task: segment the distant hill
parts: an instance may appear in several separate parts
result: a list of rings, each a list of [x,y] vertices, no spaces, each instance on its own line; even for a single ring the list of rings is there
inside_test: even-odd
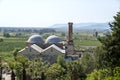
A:
[[[109,23],[77,23],[73,25],[74,30],[95,30],[93,29],[98,30],[105,30],[110,28],[108,24]],[[68,25],[66,24],[56,24],[50,27],[53,28],[61,30],[65,30],[68,29]]]

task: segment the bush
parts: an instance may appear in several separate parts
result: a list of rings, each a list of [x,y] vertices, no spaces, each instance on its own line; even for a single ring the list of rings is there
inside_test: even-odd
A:
[[[104,80],[106,76],[107,77],[109,74],[109,70],[105,69],[102,69],[98,70],[94,70],[90,75],[89,73],[86,80]]]
[[[85,80],[120,80],[120,67],[115,67],[113,71],[113,75],[110,69],[103,69],[95,70],[90,74],[87,75],[87,79]]]
[[[62,66],[56,63],[53,64],[48,68],[46,72],[47,78],[47,80],[59,80],[63,77],[65,70],[66,69],[62,68]]]
[[[3,42],[3,40],[4,39],[0,38],[0,42]]]
[[[3,34],[4,37],[10,37],[10,34],[5,32]]]

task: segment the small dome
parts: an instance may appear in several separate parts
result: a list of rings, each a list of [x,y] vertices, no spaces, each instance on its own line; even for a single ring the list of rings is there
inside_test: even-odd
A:
[[[53,35],[49,36],[46,40],[45,43],[57,43],[62,41],[58,36]]]
[[[44,43],[42,36],[38,35],[33,35],[30,37],[29,38],[27,42],[32,43]]]

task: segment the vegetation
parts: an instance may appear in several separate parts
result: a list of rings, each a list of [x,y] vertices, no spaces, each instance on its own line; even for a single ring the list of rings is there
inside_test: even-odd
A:
[[[120,67],[115,67],[113,70],[113,76],[111,76],[111,71],[108,69],[103,69],[95,70],[90,74],[88,76],[86,80],[119,80],[120,78]]]
[[[115,16],[114,17],[115,21],[112,23],[110,23],[111,30],[112,30],[111,34],[107,35],[102,38],[99,38],[100,42],[102,43],[101,50],[103,52],[99,52],[100,56],[101,57],[102,57],[102,60],[101,60],[102,62],[101,68],[105,68],[110,67],[112,71],[116,66],[120,66],[119,61],[120,63],[120,57],[119,59],[120,55],[120,35],[119,37],[120,33],[120,12],[117,12],[119,13]],[[98,58],[100,59],[101,59],[101,58]]]
[[[3,42],[3,40],[4,39],[0,38],[0,42]]]
[[[102,44],[97,40],[74,40],[74,42],[76,45],[77,47],[77,45],[84,46],[97,46]]]
[[[17,78],[17,80],[27,80],[25,79],[32,80],[40,79],[45,80],[119,80],[120,78],[120,35],[120,13],[119,11],[115,17],[114,15],[114,22],[110,23],[111,31],[111,33],[101,37],[99,37],[98,33],[95,33],[95,36],[90,35],[84,36],[86,35],[81,35],[78,33],[74,34],[74,39],[75,45],[90,46],[99,46],[93,51],[95,52],[85,52],[78,60],[70,61],[66,61],[63,56],[58,56],[56,63],[52,64],[51,65],[44,62],[42,62],[42,60],[38,58],[36,58],[32,60],[30,60],[24,56],[20,55],[17,55],[17,51],[19,51],[19,49],[14,49],[17,48],[24,48],[25,43],[26,39],[17,39],[3,38],[3,42],[0,42],[0,51],[2,54],[2,56],[0,58],[0,70],[2,70],[2,68],[3,62],[7,62],[9,67],[12,72],[11,75],[13,80],[15,79],[15,74]],[[10,60],[6,60],[5,58],[7,57],[8,59],[8,56],[13,58]],[[64,36],[65,34],[61,33],[63,34],[59,34],[59,35]],[[82,46],[77,46],[77,48],[80,48]],[[5,51],[6,52],[8,52],[6,57]],[[95,38],[98,37],[98,40]],[[47,36],[49,35],[44,35]],[[12,51],[14,52],[9,52]],[[0,77],[1,79],[1,74]]]
[[[10,34],[5,32],[3,34],[4,37],[10,37]]]
[[[3,40],[5,41],[1,42],[0,43],[0,52],[8,52],[12,51],[16,48],[21,48],[21,49],[25,47],[25,43],[26,39],[8,39],[4,38]]]
[[[92,72],[89,76],[88,74],[88,80],[90,79],[97,80],[102,80],[100,79],[107,80],[119,80],[120,77],[119,76],[120,72],[119,71],[120,67],[119,69],[120,65],[120,35],[119,37],[120,33],[120,13],[119,11],[115,17],[114,15],[114,22],[113,22],[109,24],[110,26],[112,31],[111,34],[108,34],[103,37],[98,38],[99,40],[102,44],[100,47],[96,48],[95,55],[94,53],[95,57],[95,62],[96,68],[97,70]]]
[[[0,55],[4,58],[2,59],[6,61],[13,60],[13,54],[12,53],[14,52],[11,52],[15,49],[21,49],[25,47],[25,43],[26,39],[10,38],[3,38],[3,40],[4,41],[0,42]]]
[[[2,57],[0,55],[0,80],[2,80],[2,67],[3,69],[2,62]]]

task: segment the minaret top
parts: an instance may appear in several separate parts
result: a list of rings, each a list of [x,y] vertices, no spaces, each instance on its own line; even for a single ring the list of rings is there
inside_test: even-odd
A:
[[[71,26],[73,25],[73,22],[69,22],[68,25]]]
[[[72,36],[73,32],[73,24],[74,23],[70,22],[68,24],[68,31],[69,29],[68,34],[68,44],[72,45],[73,44],[73,40]]]

